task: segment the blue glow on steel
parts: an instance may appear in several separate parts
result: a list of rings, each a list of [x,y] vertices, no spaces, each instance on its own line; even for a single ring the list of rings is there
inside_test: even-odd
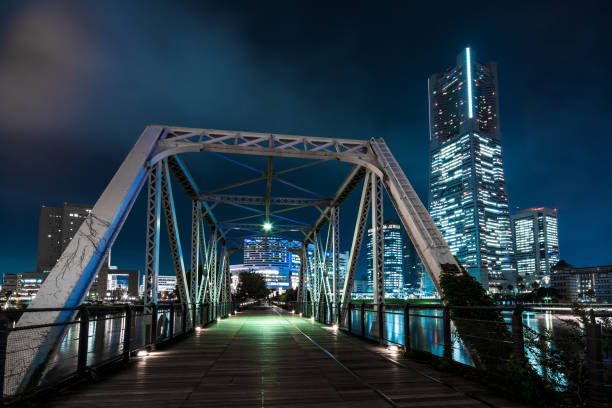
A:
[[[472,85],[471,64],[470,49],[468,46],[466,49],[466,56],[467,76],[467,80],[468,102],[468,108],[469,118],[473,117],[472,94]]]

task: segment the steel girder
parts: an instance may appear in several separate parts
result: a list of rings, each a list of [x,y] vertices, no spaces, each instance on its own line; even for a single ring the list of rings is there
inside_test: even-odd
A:
[[[383,181],[387,192],[399,216],[406,231],[435,286],[438,293],[443,297],[443,292],[440,286],[440,280],[442,273],[461,274],[461,268],[457,260],[452,254],[446,241],[435,224],[431,216],[421,201],[383,139],[371,139],[372,148],[384,176]]]
[[[342,296],[340,316],[340,321],[344,321],[347,315],[348,303],[350,302],[354,284],[354,278],[365,233],[368,216],[370,208],[370,204],[372,193],[371,180],[372,174],[368,173],[365,178],[360,201],[352,242],[346,273]]]
[[[161,162],[153,165],[149,175],[148,188],[146,239],[146,252],[144,282],[144,290],[143,297],[144,313],[148,314],[152,313],[152,306],[157,304],[157,296],[158,292],[157,285],[159,262],[160,219],[161,207],[161,173],[162,167]]]
[[[149,126],[144,131],[136,144],[96,203],[90,215],[80,227],[44,283],[30,307],[37,308],[75,307],[80,305],[103,261],[107,255],[152,167],[167,157],[166,163],[162,168],[162,178],[169,181],[168,169],[172,172],[192,200],[199,199],[200,194],[193,180],[177,155],[181,153],[202,151],[340,161],[356,164],[346,187],[338,192],[304,241],[308,244],[331,217],[331,207],[341,204],[344,196],[351,192],[365,174],[366,169],[381,178],[406,230],[435,285],[440,293],[439,279],[442,272],[460,273],[460,267],[426,210],[383,140],[354,140],[310,137],[155,126]],[[9,353],[18,344],[26,346],[29,351],[23,354],[19,367],[7,367],[5,390],[9,393],[28,380],[30,375],[49,355],[65,332],[62,326],[55,326],[28,338],[24,332],[10,332],[8,343]],[[225,233],[218,225],[207,204],[203,202],[203,217],[212,229],[209,247],[209,270],[211,279],[217,279],[217,245],[224,242]],[[24,326],[66,322],[73,318],[74,311],[25,313],[16,325]],[[176,219],[167,200],[172,195],[166,194],[164,209],[167,224],[176,232]],[[172,255],[186,296],[188,289],[183,267],[178,267],[180,257]],[[311,267],[312,273],[307,273],[308,285],[317,275]],[[325,281],[321,279],[318,295],[325,292]],[[210,296],[216,287],[209,281],[208,292]],[[191,297],[183,296],[187,301],[191,301]],[[179,252],[176,244],[174,254]]]
[[[200,255],[200,229],[201,209],[199,201],[192,201],[192,205],[191,246],[190,281],[189,292],[191,296],[191,300],[192,304],[197,304],[198,298],[199,265]]]
[[[188,305],[189,310],[191,310],[191,301],[189,293],[189,289],[185,270],[183,254],[180,238],[171,184],[166,159],[162,163],[162,180],[161,184],[162,190],[161,198],[164,211],[171,253],[178,286],[180,301]]]
[[[208,202],[230,203],[234,203],[246,205],[265,205],[266,196],[255,196],[231,194],[200,194],[200,200]],[[295,197],[270,197],[269,201],[272,205],[285,206],[321,206],[328,205],[332,199],[305,198]]]
[[[297,294],[297,301],[300,306],[301,310],[303,310],[303,303],[306,302],[307,295],[306,290],[306,284],[307,266],[307,252],[306,248],[302,245],[299,253],[300,257],[300,266],[298,283]]]
[[[354,166],[332,199],[330,204],[319,217],[310,231],[303,241],[307,244],[312,241],[314,234],[318,233],[323,226],[328,222],[331,217],[331,213],[334,207],[341,205],[344,201],[354,190],[359,184],[366,174],[366,168],[358,166]]]
[[[147,127],[143,132],[133,148],[111,180],[86,219],[79,228],[41,286],[40,290],[30,304],[29,308],[75,308],[81,304],[112,245],[143,185],[147,179],[150,168],[149,160],[164,130],[159,127]],[[57,325],[29,333],[22,331],[10,332],[7,344],[7,353],[19,351],[20,358],[16,365],[6,365],[5,394],[13,394],[23,385],[27,384],[32,373],[41,369],[40,365],[44,363],[63,337],[66,330],[67,325]],[[17,323],[17,327],[69,322],[74,319],[75,311],[50,311],[48,312],[24,313]]]
[[[332,211],[332,267],[333,274],[332,281],[332,287],[331,289],[334,308],[339,308],[339,299],[340,301],[339,290],[340,273],[339,264],[339,207],[335,206]],[[339,316],[340,312],[339,309],[331,309],[334,310],[333,316],[333,320],[335,323],[339,323]]]
[[[372,257],[374,304],[379,305],[384,304],[385,298],[384,273],[384,233],[383,229],[384,221],[383,216],[382,187],[380,178],[372,174],[371,190],[372,202]]]

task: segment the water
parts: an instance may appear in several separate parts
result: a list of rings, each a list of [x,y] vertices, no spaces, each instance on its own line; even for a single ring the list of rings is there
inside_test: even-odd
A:
[[[412,309],[410,319],[410,340],[412,349],[427,352],[437,356],[442,356],[444,351],[444,331],[442,315],[442,310],[428,309]],[[541,333],[545,329],[554,331],[561,330],[564,325],[563,320],[571,316],[556,317],[549,313],[543,313],[523,312],[523,324],[537,333]],[[403,311],[385,312],[385,339],[391,342],[404,345],[404,316]],[[475,366],[468,351],[457,335],[455,328],[451,321],[451,327],[453,346],[453,360],[468,365]],[[375,311],[365,311],[365,318],[366,338],[377,339],[378,335],[374,327]],[[360,310],[352,310],[352,333],[361,335]],[[504,313],[504,319],[509,328],[511,328],[511,313]],[[529,360],[541,373],[541,369],[533,357],[527,353]]]

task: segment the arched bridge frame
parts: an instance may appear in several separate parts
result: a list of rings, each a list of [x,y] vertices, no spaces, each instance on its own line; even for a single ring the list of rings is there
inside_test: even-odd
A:
[[[382,193],[385,189],[438,292],[442,293],[439,283],[442,272],[460,273],[460,267],[433,221],[384,141],[380,139],[361,140],[312,137],[150,125],[145,129],[48,276],[30,307],[37,308],[74,308],[81,304],[142,188],[147,184],[147,220],[144,301],[145,308],[156,304],[159,255],[160,221],[163,210],[181,301],[188,305],[190,311],[203,300],[217,303],[230,297],[229,256],[237,249],[228,244],[227,230],[243,228],[244,223],[221,223],[212,211],[217,202],[240,204],[264,205],[266,219],[274,215],[270,208],[271,203],[293,206],[317,206],[321,211],[319,218],[310,226],[287,226],[287,230],[301,231],[304,237],[300,248],[290,248],[302,256],[297,300],[305,302],[309,293],[315,309],[323,302],[340,306],[332,319],[337,322],[345,318],[369,213],[372,217],[373,241],[374,298],[376,304],[384,304],[384,274]],[[245,196],[201,191],[181,159],[179,154],[200,151],[263,156],[268,157],[268,172],[253,180],[267,180],[267,190],[265,196]],[[354,164],[334,196],[327,199],[301,199],[270,196],[271,179],[281,174],[271,171],[273,157],[312,159],[315,163],[334,160]],[[363,183],[359,208],[355,224],[343,292],[339,291],[339,210],[344,200]],[[171,174],[192,201],[191,248],[188,273],[186,270],[173,197]],[[42,364],[65,334],[61,329],[27,339],[32,352],[23,362],[30,367],[26,375],[12,380],[25,383],[33,371]],[[74,317],[74,312],[23,313],[19,326],[66,322]],[[303,164],[287,171],[297,170],[313,164]],[[313,248],[311,258],[306,254],[309,244]],[[325,225],[328,232],[324,243],[322,238]]]

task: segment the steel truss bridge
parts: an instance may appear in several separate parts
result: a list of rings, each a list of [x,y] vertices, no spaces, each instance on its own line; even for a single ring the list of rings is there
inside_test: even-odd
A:
[[[142,188],[147,189],[146,242],[144,293],[144,312],[156,308],[160,245],[160,222],[164,218],[180,298],[193,325],[201,319],[200,305],[204,302],[213,307],[231,302],[229,264],[229,256],[241,249],[244,236],[264,233],[258,219],[275,220],[273,236],[281,236],[285,233],[300,234],[299,246],[292,240],[263,239],[268,248],[287,248],[301,257],[298,292],[298,302],[311,316],[331,309],[331,319],[337,323],[345,320],[369,213],[372,221],[372,237],[374,302],[382,308],[384,303],[383,188],[388,195],[438,292],[442,294],[439,282],[442,273],[460,273],[460,267],[438,229],[383,139],[360,140],[313,137],[148,125],[125,159],[49,275],[29,307],[39,309],[41,313],[24,313],[16,327],[42,327],[39,331],[17,339],[18,332],[10,332],[7,349],[20,347],[25,351],[18,367],[6,366],[5,389],[13,392],[28,383],[43,367],[66,333],[65,323],[73,319],[120,231]],[[268,169],[257,177],[210,191],[202,191],[180,155],[191,152],[209,152],[267,157]],[[310,191],[281,178],[285,174],[299,171],[321,163],[334,161],[350,163],[352,167],[332,197],[277,197],[272,195],[272,180],[277,180],[306,193]],[[343,292],[339,291],[340,279],[339,270],[340,210],[349,195],[359,189],[360,199],[352,235],[352,241]],[[187,259],[180,237],[174,196],[177,184],[192,202],[190,251]],[[222,220],[215,215],[215,208],[222,204],[248,209],[253,215]],[[309,223],[293,223],[286,213],[306,207],[317,208],[318,217]],[[261,195],[229,194],[225,192],[260,181],[267,186]],[[272,168],[276,157],[308,159],[308,163],[279,171]],[[308,245],[314,248],[312,257],[307,256]],[[378,320],[375,325],[382,331],[383,322]]]

